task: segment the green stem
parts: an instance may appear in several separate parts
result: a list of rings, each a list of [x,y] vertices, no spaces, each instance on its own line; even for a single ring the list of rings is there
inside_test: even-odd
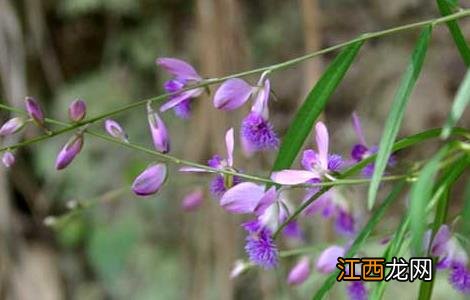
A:
[[[379,31],[362,34],[351,40],[298,57],[287,61],[272,65],[242,72],[218,78],[207,79],[198,84],[187,87],[176,93],[167,93],[154,97],[137,101],[112,111],[101,114],[70,126],[57,131],[53,131],[48,134],[41,136],[6,147],[0,148],[0,152],[8,149],[13,150],[20,147],[25,146],[39,142],[49,138],[55,136],[71,131],[79,127],[96,122],[143,105],[150,101],[150,102],[163,100],[170,96],[175,95],[183,91],[200,88],[219,83],[231,78],[243,77],[268,71],[274,71],[286,68],[321,55],[340,49],[358,42],[364,41],[412,29],[420,28],[429,25],[436,25],[470,16],[470,9],[465,9],[446,16],[413,23]]]

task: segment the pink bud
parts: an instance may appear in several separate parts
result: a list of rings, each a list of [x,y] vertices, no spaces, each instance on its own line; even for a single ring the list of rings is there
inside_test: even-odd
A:
[[[5,136],[13,134],[21,130],[23,127],[25,123],[23,119],[19,117],[14,117],[5,122],[0,129],[0,136]]]
[[[199,208],[202,203],[204,195],[202,190],[200,189],[195,189],[195,190],[188,194],[183,198],[181,206],[183,210],[187,212],[192,211],[193,211]]]
[[[25,102],[26,110],[28,114],[33,120],[39,124],[44,124],[44,115],[42,110],[40,106],[36,100],[34,98],[30,97],[26,97]]]
[[[84,100],[80,99],[75,99],[70,105],[68,109],[68,112],[70,120],[74,122],[79,122],[85,118],[86,114],[86,104]]]
[[[159,116],[157,112],[153,111],[149,102],[147,106],[148,116],[148,120],[153,141],[155,149],[160,152],[164,153],[168,152],[170,148],[168,132],[166,127],[162,120]]]
[[[126,142],[128,141],[128,139],[127,135],[121,125],[115,121],[110,119],[107,119],[105,122],[105,129],[107,133],[113,137],[114,137]]]
[[[345,249],[342,247],[335,245],[334,245],[327,248],[323,251],[318,259],[317,258],[316,266],[319,272],[324,273],[329,273],[333,271],[336,267],[338,257],[343,257],[345,253]]]
[[[73,160],[80,152],[82,148],[84,140],[82,135],[81,134],[73,137],[66,143],[57,156],[55,164],[56,169],[59,170],[63,169],[69,165]]]
[[[136,195],[141,196],[148,196],[154,194],[159,191],[159,190],[165,181],[167,176],[167,166],[163,163],[158,163],[160,164],[151,165],[140,174],[134,181],[132,186],[132,190]]]
[[[298,285],[302,283],[306,280],[307,280],[310,275],[310,265],[309,258],[307,257],[303,257],[291,270],[289,273],[287,281],[289,285]]]
[[[12,152],[7,151],[3,154],[2,159],[2,163],[6,166],[4,167],[10,168],[15,162],[15,157]]]

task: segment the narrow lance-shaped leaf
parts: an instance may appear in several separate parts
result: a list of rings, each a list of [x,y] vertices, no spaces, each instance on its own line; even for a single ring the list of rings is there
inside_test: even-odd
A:
[[[458,121],[462,115],[466,107],[470,101],[470,68],[466,74],[458,90],[451,109],[446,122],[441,133],[441,137],[445,139],[449,137],[451,130],[455,125]]]
[[[466,188],[464,194],[464,204],[463,209],[461,215],[462,224],[461,225],[462,235],[467,237],[470,236],[470,179],[468,179],[467,182]],[[470,245],[467,245],[467,250],[470,250]]]
[[[431,34],[432,28],[429,26],[422,31],[407,68],[401,79],[400,84],[393,101],[391,110],[386,120],[383,134],[379,146],[374,171],[368,193],[368,206],[370,210],[373,207],[379,186],[390,156],[394,142],[397,136],[405,111],[410,95],[414,87],[422,67],[427,50]]]
[[[467,67],[470,67],[470,49],[464,37],[456,20],[453,20],[446,23],[449,30],[461,56],[463,60]],[[454,9],[457,5],[457,1],[443,0],[437,0],[438,8],[442,16],[446,16],[452,14]]]
[[[418,179],[413,185],[410,194],[410,204],[411,234],[412,244],[415,255],[421,255],[423,251],[422,243],[423,237],[426,227],[426,216],[427,218],[426,208],[432,194],[434,183],[434,179],[439,168],[439,164],[443,157],[447,154],[449,147],[445,146],[428,162],[420,172]]]
[[[362,246],[371,233],[379,222],[383,217],[386,211],[398,196],[405,185],[404,181],[398,183],[379,207],[376,211],[371,217],[368,222],[360,232],[349,249],[345,257],[353,257]],[[320,300],[324,298],[326,294],[336,282],[339,270],[330,274],[324,283],[313,297],[314,300]]]
[[[331,96],[349,68],[363,43],[364,42],[357,42],[340,51],[342,52],[335,58],[310,92],[305,101],[298,111],[285,136],[280,147],[279,152],[272,170],[279,170],[289,168],[299,152],[305,140],[310,133],[314,123],[323,110]]]

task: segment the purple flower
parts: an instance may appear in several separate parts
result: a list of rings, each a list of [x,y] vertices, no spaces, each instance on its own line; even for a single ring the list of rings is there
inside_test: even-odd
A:
[[[430,244],[429,252],[433,256],[438,257],[438,261],[436,267],[440,269],[448,268],[457,265],[466,265],[468,262],[468,256],[463,248],[455,237],[451,233],[447,225],[442,225],[436,233],[431,243],[429,242],[431,237],[431,232],[430,230],[425,233],[423,244],[427,250]]]
[[[111,119],[107,119],[104,124],[105,129],[108,134],[113,137],[122,140],[120,141],[128,142],[128,137],[126,133],[122,127],[119,123]]]
[[[181,206],[184,211],[188,212],[196,210],[201,206],[203,200],[204,194],[202,190],[200,189],[195,189],[190,193],[188,194],[183,198]]]
[[[37,124],[42,125],[44,124],[44,115],[42,110],[38,102],[32,97],[27,97],[26,96],[25,101],[26,110],[30,118],[32,118]]]
[[[3,163],[5,167],[9,168],[13,165],[14,165],[16,159],[13,153],[9,151],[5,151],[2,157],[2,163]]]
[[[82,133],[77,135],[73,136],[63,147],[58,154],[56,159],[55,166],[57,170],[61,170],[68,166],[73,160],[80,152],[83,146],[84,141]]]
[[[454,266],[453,267],[449,275],[449,282],[455,290],[465,294],[469,294],[470,296],[470,271],[463,265],[459,264]]]
[[[243,80],[238,78],[229,79],[222,84],[218,89],[215,94],[213,102],[216,108],[226,111],[230,111],[240,107],[251,98],[253,98],[253,104],[250,113],[243,119],[240,134],[241,142],[244,153],[249,156],[258,151],[270,150],[277,149],[279,142],[278,137],[271,124],[268,120],[269,116],[268,104],[270,89],[270,83],[269,79],[265,79],[266,72],[261,77],[256,86],[252,86]]]
[[[240,136],[242,146],[245,154],[250,155],[257,151],[272,150],[277,148],[279,144],[279,139],[277,135],[269,121],[256,112],[251,112],[248,116],[243,119],[241,127]]]
[[[220,201],[221,206],[227,211],[231,213],[238,214],[242,214],[253,213],[257,207],[260,201],[265,194],[264,190],[264,186],[255,184],[251,182],[243,182],[236,185],[231,188],[224,193]]]
[[[157,193],[165,181],[167,176],[167,167],[165,163],[155,164],[150,166],[141,173],[134,181],[132,186],[132,190],[136,195],[141,196],[148,196]]]
[[[317,260],[316,265],[317,270],[322,273],[326,274],[332,272],[336,267],[338,257],[343,257],[345,254],[345,250],[342,246],[332,245],[324,250],[320,255]]]
[[[283,233],[285,237],[301,240],[305,239],[304,238],[304,234],[298,222],[294,220],[287,223],[283,230]]]
[[[150,129],[155,149],[160,152],[165,153],[169,152],[170,148],[170,143],[167,128],[163,121],[160,117],[157,112],[153,111],[149,101],[147,105],[148,119]]]
[[[298,285],[306,281],[310,275],[310,265],[309,258],[307,257],[302,257],[298,263],[290,270],[287,280],[287,283],[291,285]]]
[[[356,232],[355,220],[353,216],[347,211],[341,208],[340,208],[336,217],[335,228],[337,232],[343,235],[348,236],[353,236]]]
[[[225,138],[226,150],[227,157],[223,159],[220,155],[215,155],[208,161],[208,165],[214,169],[223,170],[225,169],[234,171],[233,164],[234,138],[234,132],[233,127],[226,132]],[[237,176],[225,175],[216,175],[212,180],[210,184],[210,189],[211,193],[217,197],[220,197],[227,189],[236,185],[240,183],[241,179]],[[179,171],[186,172],[215,173],[212,171],[208,171],[208,170],[196,167],[182,167]]]
[[[24,119],[20,117],[15,117],[8,120],[1,126],[0,131],[0,136],[6,136],[11,135],[21,130],[23,127],[25,123]]]
[[[84,100],[80,99],[75,99],[70,105],[68,109],[68,114],[71,121],[75,122],[79,122],[85,118],[86,114],[86,104]]]
[[[266,269],[271,269],[277,266],[279,259],[279,253],[276,245],[275,244],[270,231],[266,229],[263,229],[256,233],[250,233],[246,239],[245,249],[249,257],[250,261]]]
[[[315,127],[317,149],[318,153],[311,149],[304,151],[302,160],[302,164],[305,170],[282,170],[277,172],[273,172],[271,178],[277,183],[287,185],[293,185],[305,183],[315,179],[321,179],[325,177],[332,179],[330,173],[339,170],[342,164],[342,158],[338,155],[329,155],[328,152],[329,137],[327,129],[323,122],[318,122]]]
[[[167,92],[172,94],[167,102],[159,108],[162,112],[172,108],[174,109],[177,116],[185,118],[190,117],[190,101],[199,96],[204,92],[204,88],[198,88],[182,91],[185,88],[202,82],[202,78],[191,65],[184,61],[173,58],[158,58],[155,63],[162,67],[173,77],[164,84],[164,87]]]
[[[354,161],[359,162],[374,154],[378,152],[378,147],[373,145],[369,147],[366,142],[366,140],[362,130],[361,122],[355,111],[352,115],[353,123],[353,127],[359,142],[359,143],[354,145],[351,150],[351,156]],[[363,177],[372,177],[374,170],[374,163],[368,163],[362,171]],[[395,156],[391,155],[389,159],[388,166],[392,166],[395,165]]]
[[[367,300],[368,298],[368,292],[363,282],[359,281],[354,281],[350,283],[349,283],[347,287],[347,293],[350,300]]]

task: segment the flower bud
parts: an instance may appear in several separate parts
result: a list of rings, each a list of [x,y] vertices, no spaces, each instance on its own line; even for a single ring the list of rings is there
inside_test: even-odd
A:
[[[4,167],[10,168],[15,162],[15,157],[12,152],[8,151],[7,151],[3,154],[2,159],[2,163],[6,166]]]
[[[73,160],[80,152],[82,148],[84,140],[82,135],[80,134],[73,137],[66,143],[57,156],[55,164],[56,169],[59,170],[63,169],[69,165]]]
[[[125,142],[128,142],[128,137],[121,125],[115,121],[110,119],[107,119],[105,122],[105,129],[107,133],[111,136],[119,139]]]
[[[298,285],[302,283],[306,280],[307,280],[310,275],[310,267],[309,258],[307,257],[303,257],[291,270],[289,273],[287,281],[289,285]]]
[[[204,195],[202,190],[200,189],[195,189],[195,190],[188,194],[184,197],[181,205],[182,209],[187,212],[192,211],[193,211],[199,208],[202,203]]]
[[[153,141],[155,149],[160,152],[164,153],[168,152],[170,148],[168,132],[166,127],[162,120],[159,116],[157,112],[153,111],[149,102],[147,106],[148,116],[148,120]]]
[[[317,260],[316,264],[317,270],[321,273],[325,273],[323,274],[329,273],[335,270],[338,257],[343,257],[345,253],[345,249],[344,248],[339,246],[334,245],[325,249],[321,254]]]
[[[132,186],[132,190],[136,195],[141,196],[148,196],[154,194],[159,191],[159,190],[165,181],[167,176],[167,166],[163,162],[158,164],[152,165],[146,169],[139,175],[137,177],[134,181]]]
[[[86,114],[86,104],[84,100],[80,99],[75,99],[70,105],[68,109],[68,112],[70,120],[74,122],[79,122],[85,118]]]
[[[0,129],[0,136],[5,136],[13,134],[21,130],[23,127],[25,123],[24,119],[20,117],[14,117],[5,122]]]
[[[25,102],[26,110],[28,114],[34,121],[40,125],[44,125],[44,115],[42,110],[40,106],[36,100],[34,98],[30,97],[26,97]]]

